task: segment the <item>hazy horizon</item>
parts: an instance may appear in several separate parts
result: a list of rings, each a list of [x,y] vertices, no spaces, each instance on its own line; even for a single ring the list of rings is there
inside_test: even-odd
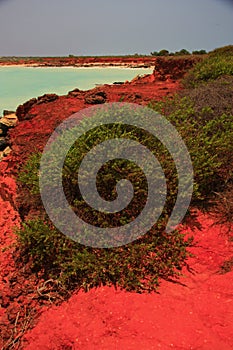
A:
[[[208,52],[218,47],[233,44],[233,28],[232,24],[233,12],[233,0],[144,0],[144,2],[137,0],[120,0],[116,1],[106,0],[87,0],[83,2],[79,0],[52,0],[48,2],[44,0],[0,0],[0,56],[41,57],[67,56],[71,54],[77,56],[106,56],[131,55],[135,54],[148,55],[152,52],[164,49],[174,52],[183,49],[190,51],[204,49]]]

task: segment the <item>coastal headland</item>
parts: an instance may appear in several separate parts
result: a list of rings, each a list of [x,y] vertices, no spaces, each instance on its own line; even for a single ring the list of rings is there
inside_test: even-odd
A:
[[[28,101],[18,107],[16,113],[19,123],[8,133],[9,143],[12,150],[0,163],[0,302],[0,320],[1,334],[0,347],[4,350],[16,348],[27,349],[126,349],[181,349],[228,350],[232,349],[233,330],[231,326],[231,316],[232,294],[229,293],[229,281],[233,276],[233,270],[226,275],[215,274],[220,264],[232,255],[232,247],[221,234],[221,227],[213,226],[213,219],[197,210],[196,218],[198,225],[184,226],[184,231],[195,235],[196,245],[191,249],[195,257],[190,257],[189,262],[192,267],[192,273],[185,271],[186,277],[181,277],[181,283],[172,284],[166,281],[161,284],[160,294],[144,294],[130,293],[105,286],[100,287],[87,293],[77,291],[67,300],[57,299],[56,290],[38,274],[31,274],[29,264],[22,266],[17,264],[17,252],[14,247],[16,237],[14,230],[23,220],[32,218],[37,214],[35,208],[30,205],[30,198],[25,195],[16,179],[19,169],[33,152],[42,151],[54,128],[72,114],[90,106],[110,102],[128,102],[146,105],[151,101],[159,101],[165,97],[170,97],[183,88],[181,80],[200,58],[191,56],[180,58],[129,57],[101,58],[42,58],[36,62],[34,59],[0,60],[0,65],[59,66],[80,66],[85,67],[101,66],[154,67],[153,73],[142,77],[137,77],[129,82],[102,85],[88,91],[83,91],[75,88],[66,95],[46,94]]]

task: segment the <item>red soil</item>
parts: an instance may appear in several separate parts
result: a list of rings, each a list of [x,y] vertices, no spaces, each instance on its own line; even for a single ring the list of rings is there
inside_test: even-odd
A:
[[[11,60],[9,57],[8,61],[6,58],[0,60],[0,65],[18,65],[22,64],[50,66],[72,66],[70,65],[79,66],[90,66],[94,65],[113,66],[118,65],[144,67],[154,66],[157,57],[149,56],[143,56],[139,57],[133,56],[117,56],[115,57],[41,57],[37,59],[31,58],[19,58]]]
[[[213,220],[198,212],[199,227],[193,227],[196,245],[191,251],[197,256],[189,261],[194,274],[186,271],[186,276],[179,280],[185,285],[163,282],[158,294],[142,294],[128,293],[110,288],[100,288],[86,293],[80,292],[75,294],[66,302],[59,306],[47,310],[50,301],[39,299],[38,287],[44,282],[29,274],[28,266],[18,268],[16,259],[18,252],[12,247],[8,248],[15,240],[15,236],[12,232],[13,227],[21,222],[17,210],[22,199],[16,199],[17,191],[14,177],[17,173],[18,166],[35,150],[42,150],[51,133],[60,122],[75,112],[91,106],[84,101],[91,94],[94,98],[99,91],[107,93],[106,102],[124,101],[145,104],[152,99],[158,100],[167,95],[179,90],[179,83],[167,75],[166,69],[159,69],[151,76],[122,85],[104,86],[88,92],[77,91],[47,103],[35,101],[30,108],[22,107],[18,112],[18,116],[22,120],[16,128],[11,131],[12,153],[8,158],[0,163],[0,302],[0,322],[1,328],[0,347],[5,350],[17,347],[17,339],[26,328],[31,317],[44,311],[35,328],[25,336],[24,349],[164,349],[180,349],[227,350],[233,348],[233,300],[232,283],[233,271],[223,275],[217,274],[220,264],[233,255],[233,247],[221,233],[220,226],[211,227]],[[32,215],[28,206],[27,215]],[[159,80],[159,73],[163,81]]]
[[[159,67],[164,64],[170,71],[173,64],[179,71],[184,63],[187,67],[195,62],[203,59],[204,55],[189,55],[187,56],[171,56],[165,57],[143,56],[131,56],[95,57],[51,57],[29,58],[19,58],[15,59],[0,57],[0,65],[23,65],[49,67],[73,66],[76,67],[97,67],[101,66],[106,67],[116,66],[136,68],[145,68],[154,67],[158,61]],[[188,66],[186,65],[188,62]]]
[[[186,276],[180,279],[181,284],[163,282],[159,290],[159,294],[140,294],[118,291],[107,287],[99,288],[88,293],[79,292],[58,307],[53,307],[43,313],[36,327],[25,336],[30,345],[25,346],[25,350],[44,349],[120,349],[128,350],[139,349],[176,349],[229,350],[233,348],[233,296],[232,287],[233,271],[223,275],[218,274],[219,266],[226,258],[233,254],[233,246],[222,236],[220,227],[216,226],[212,227],[213,221],[208,217],[198,212],[198,223],[200,227],[187,230],[194,235],[197,246],[190,250],[196,255],[189,262],[194,274],[186,272]]]

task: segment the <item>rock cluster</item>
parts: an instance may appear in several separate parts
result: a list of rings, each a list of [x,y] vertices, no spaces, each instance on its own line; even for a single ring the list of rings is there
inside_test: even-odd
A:
[[[86,95],[84,99],[86,104],[101,104],[105,103],[107,99],[107,95],[105,91],[99,91],[95,92],[92,92]]]
[[[7,137],[8,131],[10,129],[17,125],[18,119],[15,113],[13,112],[4,111],[4,115],[3,116],[0,120],[0,161],[6,156],[10,153],[11,149],[10,149]]]
[[[25,120],[29,120],[33,118],[33,116],[32,115],[28,113],[34,105],[39,105],[39,104],[52,102],[58,99],[59,97],[59,96],[53,93],[51,94],[45,94],[37,98],[33,98],[23,104],[19,105],[16,111],[16,114],[19,120],[20,121]]]

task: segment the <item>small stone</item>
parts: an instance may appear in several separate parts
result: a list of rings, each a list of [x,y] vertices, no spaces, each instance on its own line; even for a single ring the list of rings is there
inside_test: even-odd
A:
[[[11,148],[8,146],[4,149],[3,154],[5,156],[6,156],[10,154],[11,152]]]

